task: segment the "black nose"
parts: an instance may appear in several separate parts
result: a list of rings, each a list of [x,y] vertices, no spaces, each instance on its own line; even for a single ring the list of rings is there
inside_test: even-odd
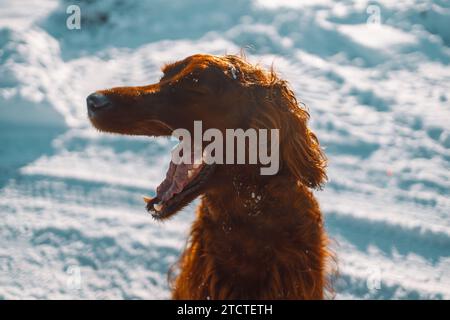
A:
[[[103,94],[99,93],[93,93],[88,96],[86,100],[87,102],[87,106],[90,111],[94,112],[101,109],[108,107],[111,103],[108,98],[108,97]]]

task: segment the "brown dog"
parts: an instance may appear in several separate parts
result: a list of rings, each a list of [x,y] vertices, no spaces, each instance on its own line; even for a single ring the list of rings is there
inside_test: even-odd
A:
[[[203,196],[192,228],[189,243],[179,262],[181,269],[173,284],[173,299],[322,299],[327,286],[326,262],[329,255],[322,217],[318,204],[309,188],[319,188],[326,178],[325,169],[326,162],[316,137],[307,126],[309,115],[298,103],[287,82],[277,77],[275,73],[250,64],[238,56],[195,55],[163,67],[164,75],[158,83],[140,87],[120,87],[93,93],[87,99],[89,117],[93,125],[101,131],[135,135],[168,136],[178,127],[193,132],[194,120],[201,120],[204,129],[216,128],[223,132],[229,128],[280,129],[280,169],[276,175],[260,175],[259,165],[225,164],[202,164],[192,177],[175,178],[175,170],[183,170],[172,164],[165,180],[158,188],[156,198],[147,200],[147,208],[155,219],[167,219],[197,197]],[[174,192],[175,181],[178,187]]]

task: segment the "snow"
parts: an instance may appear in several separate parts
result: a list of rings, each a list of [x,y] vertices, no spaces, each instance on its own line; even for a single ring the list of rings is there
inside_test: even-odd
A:
[[[383,48],[389,49],[393,49],[398,46],[409,44],[414,44],[416,39],[412,34],[402,31],[390,26],[379,24],[369,24],[350,25],[345,25],[339,26],[338,30],[349,37],[354,41],[368,47],[383,50]]]
[[[250,61],[270,67],[273,62],[277,71],[291,83],[297,95],[310,109],[312,126],[325,149],[329,160],[329,181],[324,190],[315,192],[322,207],[333,250],[337,253],[340,275],[335,284],[337,299],[411,299],[450,298],[450,27],[450,5],[444,1],[350,1],[343,3],[331,1],[234,1],[174,1],[79,1],[82,17],[82,30],[67,30],[65,21],[70,1],[21,1],[7,0],[0,3],[0,156],[0,298],[44,298],[153,299],[170,297],[166,276],[169,266],[175,262],[184,246],[196,203],[166,223],[155,223],[145,211],[142,196],[154,194],[154,189],[164,176],[174,141],[101,134],[91,128],[86,116],[85,97],[94,90],[115,86],[148,84],[159,79],[161,65],[201,51],[215,54],[234,53],[245,47]],[[380,24],[369,23],[368,5],[379,7]]]

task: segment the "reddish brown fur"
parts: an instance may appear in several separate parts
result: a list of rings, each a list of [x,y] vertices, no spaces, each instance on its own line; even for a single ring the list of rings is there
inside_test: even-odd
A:
[[[286,81],[279,79],[275,73],[250,64],[240,57],[228,56],[195,55],[164,68],[165,75],[159,83],[144,87],[116,88],[100,92],[109,96],[117,108],[91,120],[95,126],[101,130],[129,134],[168,135],[173,128],[186,128],[192,131],[193,120],[202,120],[204,129],[219,128],[222,132],[226,128],[280,128],[280,146],[281,168],[276,176],[260,176],[258,165],[219,165],[211,178],[200,192],[182,203],[179,209],[200,194],[202,198],[191,231],[188,245],[179,262],[180,273],[172,277],[173,299],[323,299],[327,286],[327,262],[330,255],[327,249],[327,238],[324,231],[322,216],[317,202],[309,188],[319,188],[326,178],[325,169],[326,162],[316,137],[307,126],[309,114],[297,101]],[[230,67],[235,68],[237,72],[236,80],[230,71]],[[200,80],[198,86],[191,82],[193,76]]]

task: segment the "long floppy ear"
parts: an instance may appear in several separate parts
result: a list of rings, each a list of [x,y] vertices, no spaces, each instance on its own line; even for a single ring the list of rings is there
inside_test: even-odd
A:
[[[286,81],[274,78],[273,81],[269,86],[260,87],[258,91],[256,102],[258,104],[253,123],[253,127],[264,128],[280,128],[280,154],[282,167],[286,166],[289,171],[298,180],[305,185],[311,188],[320,188],[327,178],[325,170],[326,164],[326,158],[321,149],[316,135],[308,128],[307,123],[309,119],[309,114],[306,109],[299,105],[292,90],[289,87]]]

